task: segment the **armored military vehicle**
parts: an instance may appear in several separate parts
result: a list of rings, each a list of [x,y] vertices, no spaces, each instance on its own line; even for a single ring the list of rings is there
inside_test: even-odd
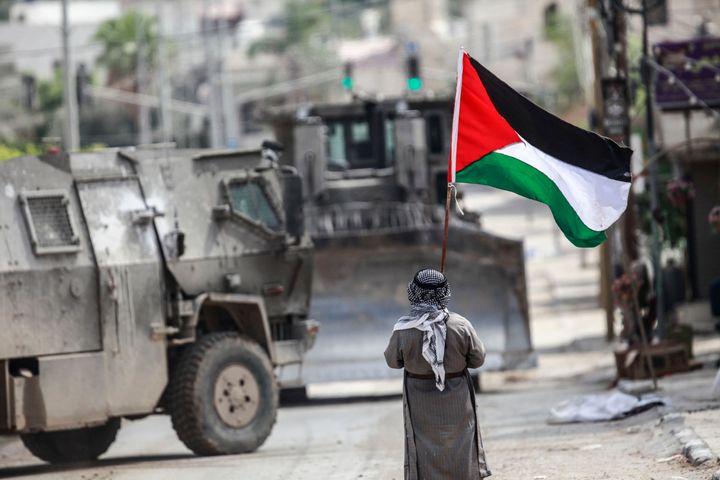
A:
[[[300,179],[292,167],[277,168],[259,151],[214,152],[150,148],[15,159],[0,163],[0,383],[0,434],[18,433],[29,450],[44,461],[61,462],[94,459],[110,448],[123,418],[136,418],[155,413],[168,413],[180,439],[196,454],[209,455],[250,452],[265,442],[275,422],[278,402],[277,370],[300,363],[313,342],[319,325],[308,317],[312,272],[312,242],[303,228]]]
[[[299,169],[306,193],[305,212],[308,228],[316,245],[313,287],[313,315],[323,319],[323,334],[304,364],[303,377],[310,382],[374,378],[397,374],[387,369],[381,355],[395,320],[408,311],[405,287],[417,270],[428,265],[438,267],[440,262],[452,114],[452,101],[446,98],[422,99],[369,100],[281,109],[267,112],[266,119],[274,128],[277,139],[287,148],[283,160]],[[470,318],[489,349],[485,369],[506,369],[532,366],[536,360],[531,345],[522,241],[495,237],[481,228],[479,214],[466,211],[464,216],[453,215],[450,225],[447,269],[452,291],[451,308]]]

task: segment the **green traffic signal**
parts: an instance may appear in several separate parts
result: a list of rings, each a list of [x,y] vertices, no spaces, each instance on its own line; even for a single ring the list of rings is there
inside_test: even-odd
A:
[[[423,86],[423,82],[421,78],[417,77],[410,77],[407,81],[407,86],[408,90],[412,91],[416,91],[422,89]]]
[[[345,76],[342,80],[342,85],[345,90],[352,90],[353,88],[353,78],[349,76]]]

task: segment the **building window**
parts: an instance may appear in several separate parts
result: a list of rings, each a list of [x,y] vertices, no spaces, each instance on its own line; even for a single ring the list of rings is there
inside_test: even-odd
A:
[[[327,139],[328,155],[328,169],[332,171],[342,171],[348,168],[348,164],[347,151],[345,147],[345,125],[340,122],[329,122],[327,127],[328,129]]]
[[[328,159],[328,171],[342,171],[351,169],[370,168],[378,168],[380,161],[373,156],[373,140],[370,123],[366,120],[345,119],[341,120],[328,121],[327,145]],[[387,133],[384,129],[381,134]]]
[[[258,124],[257,106],[256,102],[252,101],[244,102],[240,108],[241,114],[241,118],[243,133],[248,134],[257,133],[262,131],[262,127]]]
[[[445,144],[444,140],[445,136],[444,123],[441,115],[437,113],[433,113],[426,116],[426,131],[427,147],[430,154],[440,154],[444,153]]]

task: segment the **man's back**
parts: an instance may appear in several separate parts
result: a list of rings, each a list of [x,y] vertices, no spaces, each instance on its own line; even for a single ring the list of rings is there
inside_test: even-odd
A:
[[[469,321],[460,315],[451,312],[446,322],[447,334],[445,345],[444,363],[445,371],[449,373],[459,372],[466,368],[477,368],[483,364],[485,356],[485,349]],[[392,368],[405,368],[412,373],[422,375],[429,375],[433,373],[430,364],[422,356],[423,332],[417,329],[394,330],[385,354],[387,364]]]

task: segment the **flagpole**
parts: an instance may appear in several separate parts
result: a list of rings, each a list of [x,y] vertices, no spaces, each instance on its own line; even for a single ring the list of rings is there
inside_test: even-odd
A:
[[[446,198],[445,209],[444,224],[444,228],[441,260],[440,271],[444,274],[445,267],[447,246],[449,229],[449,212],[451,200],[451,193],[450,182],[448,185]]]
[[[464,49],[461,45],[459,50],[457,67],[456,88],[453,115],[453,120],[451,138],[451,150],[449,170],[447,190],[445,207],[444,226],[442,248],[440,271],[444,273],[446,260],[449,226],[449,218],[451,199],[451,192],[454,186],[456,175],[457,141],[461,90],[462,86]]]

